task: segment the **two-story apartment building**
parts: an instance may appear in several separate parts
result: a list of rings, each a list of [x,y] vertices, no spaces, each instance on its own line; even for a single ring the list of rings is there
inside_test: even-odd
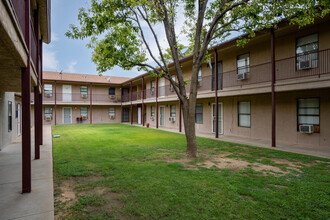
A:
[[[309,145],[316,149],[330,147],[330,29],[330,16],[317,20],[313,24],[300,29],[285,22],[281,22],[275,30],[264,30],[257,33],[256,37],[243,47],[236,47],[237,38],[221,44],[209,50],[211,57],[211,66],[207,63],[202,65],[198,79],[199,83],[196,110],[196,131],[202,133],[213,133],[217,137],[221,135],[235,136],[268,141],[275,146],[275,141],[287,144]],[[147,73],[131,79],[77,74],[56,73],[44,72],[44,123],[51,124],[94,123],[135,123],[144,125],[148,123],[151,127],[183,130],[180,102],[169,82],[163,78],[154,78]],[[192,57],[187,57],[181,60],[188,93],[192,66]],[[173,65],[169,65],[173,72],[173,79],[176,78]],[[78,80],[72,80],[73,76]]]
[[[19,136],[22,136],[22,193],[31,192],[31,144],[32,140],[31,133],[31,113],[35,115],[35,153],[34,158],[39,160],[40,154],[40,145],[42,145],[42,51],[43,43],[49,43],[51,34],[50,29],[50,0],[2,0],[0,4],[0,79],[0,151]],[[34,113],[31,112],[31,92],[33,92],[36,107]]]

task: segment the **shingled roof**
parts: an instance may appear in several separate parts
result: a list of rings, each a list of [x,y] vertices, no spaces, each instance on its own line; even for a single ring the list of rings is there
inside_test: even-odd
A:
[[[58,72],[43,71],[43,79],[46,80],[67,81],[76,82],[97,83],[103,83],[110,84],[108,83],[118,84],[122,83],[130,79],[129,77],[106,76],[102,76],[89,74],[67,73],[62,72],[64,73],[61,74]]]

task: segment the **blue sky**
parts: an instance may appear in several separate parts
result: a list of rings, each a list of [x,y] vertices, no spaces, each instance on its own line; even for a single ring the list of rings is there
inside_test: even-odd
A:
[[[69,29],[69,24],[78,24],[77,16],[80,7],[88,7],[88,1],[84,0],[55,0],[51,2],[51,24],[52,40],[49,45],[44,44],[44,55],[43,62],[44,60],[43,68],[47,71],[60,71],[73,73],[98,74],[96,66],[91,60],[91,50],[86,47],[87,40],[73,40],[69,39],[65,36],[65,32]],[[119,67],[115,67],[110,71],[101,74],[105,75],[133,77],[143,73],[136,70],[128,71],[123,70]]]

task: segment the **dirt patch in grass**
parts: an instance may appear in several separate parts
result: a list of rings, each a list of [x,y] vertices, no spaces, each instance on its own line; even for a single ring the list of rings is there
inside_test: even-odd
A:
[[[85,187],[84,184],[88,184],[100,180],[105,177],[99,176],[89,176],[87,177],[71,177],[62,181],[56,188],[55,197],[55,203],[57,207],[57,211],[55,214],[55,219],[61,219],[72,218],[74,219],[77,214],[77,208],[75,208],[82,198],[94,197],[101,201],[100,205],[94,205],[84,204],[84,212],[91,216],[98,215],[102,213],[106,216],[116,216],[121,219],[125,219],[125,216],[119,210],[125,205],[121,197],[124,194],[113,192],[109,188],[101,186],[89,187]]]

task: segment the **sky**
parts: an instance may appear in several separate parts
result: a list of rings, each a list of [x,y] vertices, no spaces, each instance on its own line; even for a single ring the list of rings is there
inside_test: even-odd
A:
[[[96,66],[92,61],[92,50],[86,47],[86,45],[89,41],[88,39],[84,40],[73,40],[66,37],[65,34],[69,29],[70,24],[78,25],[78,12],[80,7],[88,7],[88,0],[55,0],[51,2],[51,44],[44,44],[43,59],[43,69],[46,71],[55,71],[60,72],[60,71],[72,73],[97,74]],[[128,71],[123,70],[118,67],[114,67],[113,69],[101,74],[104,75],[134,77],[145,72],[139,72],[135,69]]]

